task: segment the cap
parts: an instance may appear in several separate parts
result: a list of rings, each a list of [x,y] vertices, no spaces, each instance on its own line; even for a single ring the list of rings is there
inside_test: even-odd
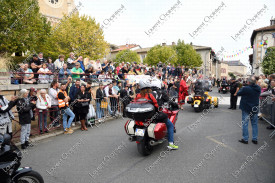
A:
[[[33,54],[33,57],[37,57],[38,58],[37,54]]]

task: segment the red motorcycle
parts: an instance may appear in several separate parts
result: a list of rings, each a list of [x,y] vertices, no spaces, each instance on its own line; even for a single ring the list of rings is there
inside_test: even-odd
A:
[[[139,153],[144,156],[151,154],[153,147],[166,141],[167,131],[166,124],[161,122],[155,121],[156,117],[157,117],[158,113],[156,113],[153,106],[145,102],[145,103],[139,102],[141,103],[135,103],[129,104],[126,108],[126,116],[132,119],[126,122],[124,127],[126,132],[130,137],[129,138],[130,141],[135,141],[137,144],[137,148]],[[163,107],[162,112],[166,113],[174,126],[174,132],[176,133],[175,125],[177,120],[179,109],[177,104],[171,105]]]

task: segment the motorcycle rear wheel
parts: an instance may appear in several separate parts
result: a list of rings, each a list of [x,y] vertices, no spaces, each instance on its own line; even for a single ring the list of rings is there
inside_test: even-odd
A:
[[[137,143],[137,148],[139,153],[144,156],[150,155],[152,152],[153,148],[149,143],[149,142],[148,138],[144,138],[143,141],[142,141],[139,143]]]
[[[15,181],[17,183],[44,183],[44,181],[41,175],[37,172],[32,170],[33,171],[28,172],[18,176]]]
[[[200,106],[199,108],[194,108],[195,112],[201,112]]]

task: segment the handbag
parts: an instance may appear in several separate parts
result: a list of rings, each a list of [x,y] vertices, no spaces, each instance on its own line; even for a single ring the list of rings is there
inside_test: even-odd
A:
[[[81,105],[83,107],[89,106],[89,103],[87,102],[82,102]]]
[[[102,101],[100,106],[101,108],[105,108],[106,109],[108,105],[108,103],[104,101]]]

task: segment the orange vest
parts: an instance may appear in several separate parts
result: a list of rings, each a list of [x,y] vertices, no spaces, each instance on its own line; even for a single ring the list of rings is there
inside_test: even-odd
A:
[[[64,94],[65,98],[66,97],[68,96],[66,92],[67,91],[64,91],[60,90],[57,95],[59,106],[59,108],[62,108],[66,106],[69,106],[69,103],[64,101],[64,100],[58,98],[58,95],[60,92]]]

